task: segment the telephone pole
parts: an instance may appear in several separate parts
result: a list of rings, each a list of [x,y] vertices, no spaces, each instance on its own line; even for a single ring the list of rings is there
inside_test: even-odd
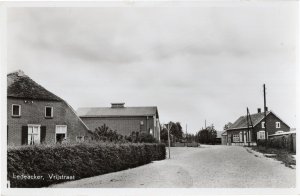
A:
[[[267,110],[266,101],[266,91],[265,84],[263,84],[264,99],[264,120],[265,134],[265,140],[268,140],[267,127],[266,114]]]
[[[187,139],[187,123],[186,125],[186,147],[188,142]]]
[[[167,126],[168,136],[168,145],[169,157],[170,160],[170,130],[172,127],[172,123],[170,127],[170,123],[169,122]]]

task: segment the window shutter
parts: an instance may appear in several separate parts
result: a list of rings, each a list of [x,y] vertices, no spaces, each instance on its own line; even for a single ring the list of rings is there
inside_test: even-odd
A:
[[[21,144],[23,145],[27,145],[28,143],[28,126],[22,126],[22,133],[21,140],[22,138]]]
[[[41,136],[40,140],[42,144],[43,143],[45,142],[46,132],[46,126],[41,126],[41,131],[40,138]]]

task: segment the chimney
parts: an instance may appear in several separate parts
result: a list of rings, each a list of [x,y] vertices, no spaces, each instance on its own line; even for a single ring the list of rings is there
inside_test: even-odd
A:
[[[17,72],[17,76],[21,77],[25,75],[23,71],[22,70],[18,70]]]
[[[258,108],[258,113],[261,113],[261,108]]]
[[[111,103],[111,108],[124,108],[125,103]]]

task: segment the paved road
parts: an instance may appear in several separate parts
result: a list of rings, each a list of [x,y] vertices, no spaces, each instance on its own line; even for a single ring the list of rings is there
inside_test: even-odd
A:
[[[286,188],[295,187],[296,175],[296,170],[286,167],[278,161],[273,159],[264,157],[262,154],[250,151],[243,147],[233,146],[203,146],[199,148],[191,148],[183,147],[171,148],[171,160],[167,159],[162,161],[156,161],[150,164],[127,170],[103,175],[55,185],[54,187],[94,187],[98,188],[102,187],[111,188],[180,188],[186,187],[205,188],[272,188]]]

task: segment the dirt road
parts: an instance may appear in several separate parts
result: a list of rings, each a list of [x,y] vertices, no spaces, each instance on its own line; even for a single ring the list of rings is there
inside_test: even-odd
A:
[[[253,152],[249,152],[246,148],[235,146],[203,146],[199,148],[176,147],[171,149],[171,159],[167,159],[162,161],[156,161],[150,164],[127,170],[103,175],[55,185],[54,187],[92,187],[99,188],[103,187],[112,188],[180,188],[184,187],[207,188],[288,188],[295,187],[296,175],[296,170],[286,167],[278,161]]]

